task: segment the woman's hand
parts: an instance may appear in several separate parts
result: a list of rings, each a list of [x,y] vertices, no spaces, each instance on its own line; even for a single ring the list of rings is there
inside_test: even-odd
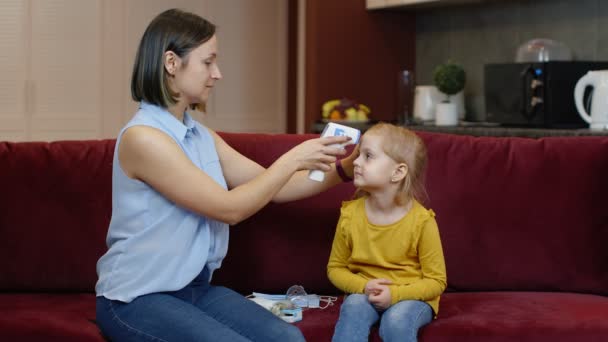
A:
[[[344,155],[346,151],[342,146],[330,146],[330,145],[346,143],[350,138],[346,136],[333,136],[331,137],[318,138],[308,140],[301,143],[282,156],[286,158],[297,165],[297,170],[318,170],[327,171],[331,170],[331,163],[336,162],[336,156]]]

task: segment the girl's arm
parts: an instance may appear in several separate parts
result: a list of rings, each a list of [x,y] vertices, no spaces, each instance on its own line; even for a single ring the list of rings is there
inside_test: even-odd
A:
[[[417,300],[426,301],[431,300],[441,295],[447,286],[447,280],[445,262],[438,227],[435,219],[432,217],[427,220],[425,227],[421,231],[418,247],[418,255],[422,270],[423,278],[413,283],[406,285],[389,285],[393,304],[402,300]]]
[[[347,262],[351,254],[352,247],[349,242],[344,227],[344,216],[341,216],[339,220],[334,238],[330,255],[327,267],[327,275],[332,284],[341,290],[347,293],[363,293],[367,283],[366,279],[351,272],[347,266]]]

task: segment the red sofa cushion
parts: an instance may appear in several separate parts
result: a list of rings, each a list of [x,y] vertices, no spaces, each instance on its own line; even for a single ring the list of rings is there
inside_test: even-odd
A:
[[[608,337],[608,298],[595,295],[567,293],[532,292],[474,292],[470,293],[446,293],[442,298],[438,319],[420,331],[420,341],[443,341],[447,342],[474,341],[486,342],[499,341],[538,342],[606,341]]]
[[[471,293],[445,293],[441,301],[441,308],[438,318],[429,325],[422,328],[419,332],[419,341],[490,342],[504,341],[537,342],[604,341],[608,335],[608,298],[594,295],[563,293],[533,292],[475,292]],[[301,329],[308,341],[330,341],[339,313],[340,298],[336,305],[325,310],[309,309],[303,312],[304,320],[295,324]],[[372,330],[372,341],[379,342],[378,330],[376,325]]]
[[[442,299],[442,308],[438,318],[419,332],[419,341],[478,341],[482,342],[509,341],[535,342],[604,341],[608,330],[608,298],[592,295],[564,293],[528,292],[477,292],[473,293],[446,293]],[[95,303],[93,294],[0,294],[0,334],[3,340],[28,341],[104,341],[94,322],[95,314]],[[303,313],[304,319],[296,324],[309,341],[329,341],[333,333],[342,298],[335,305],[324,310],[307,308]],[[380,342],[376,327],[374,327],[371,341]]]
[[[76,342],[87,341],[105,341],[94,322],[95,316],[95,300],[93,294],[81,294],[77,293],[63,294],[20,294],[2,293],[0,297],[0,339],[4,341],[72,341]]]
[[[539,139],[476,137],[441,134],[419,133],[426,142],[430,159],[427,177],[430,205],[436,212],[445,254],[449,287],[454,290],[473,291],[519,290],[524,291],[565,291],[608,295],[608,196],[608,137],[554,137]]]
[[[0,290],[9,291],[92,291],[97,280],[96,261],[106,250],[105,239],[111,213],[111,168],[115,140],[99,140],[95,141],[70,141],[46,143],[39,142],[17,143],[0,142],[0,240],[2,244],[0,251]]]

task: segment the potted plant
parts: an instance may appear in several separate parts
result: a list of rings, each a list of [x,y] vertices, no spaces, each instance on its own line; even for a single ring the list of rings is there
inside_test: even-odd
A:
[[[457,104],[453,101],[451,101],[451,97],[461,92],[464,88],[466,80],[466,73],[461,65],[449,61],[445,63],[438,65],[433,72],[433,80],[435,85],[440,92],[446,95],[446,99],[436,105],[436,125],[449,126],[457,125],[459,117],[459,109]]]

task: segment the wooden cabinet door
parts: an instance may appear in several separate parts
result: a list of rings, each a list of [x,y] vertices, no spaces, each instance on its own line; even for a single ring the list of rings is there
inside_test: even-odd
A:
[[[219,49],[218,62],[224,79],[217,82],[208,105],[208,112],[203,121],[214,130],[242,132],[282,133],[286,131],[287,65],[287,0],[207,0],[207,9],[210,20],[218,26],[218,41]]]
[[[386,0],[366,0],[366,7],[367,9],[371,9],[384,8],[386,5]]]
[[[428,3],[436,3],[441,1],[446,2],[446,0],[385,0],[385,1],[387,7],[398,6],[408,6],[421,4]]]
[[[26,95],[30,88],[27,72],[27,56],[28,36],[27,13],[28,9],[26,0],[2,0],[0,4],[0,120],[0,141],[22,141],[27,139],[27,123],[28,111],[26,99]]]

